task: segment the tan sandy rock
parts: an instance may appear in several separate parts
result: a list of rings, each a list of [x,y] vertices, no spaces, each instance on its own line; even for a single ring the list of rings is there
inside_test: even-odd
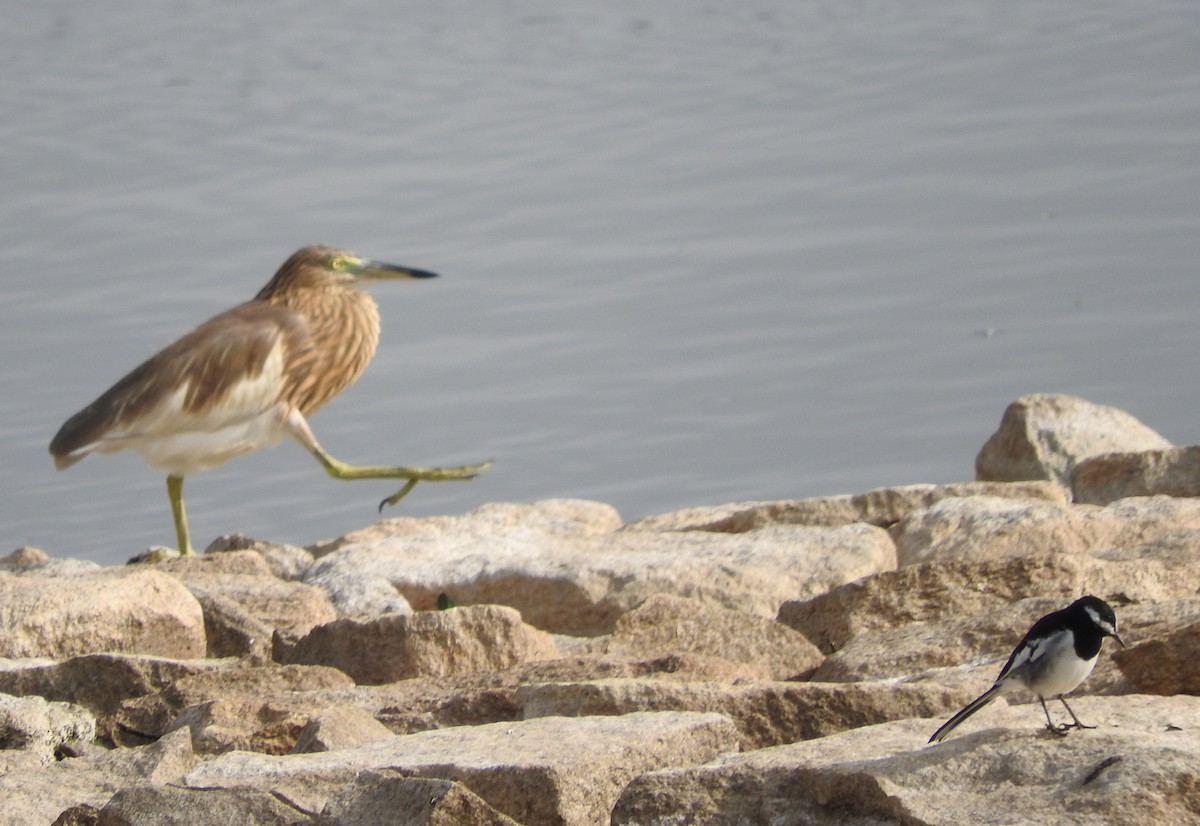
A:
[[[75,705],[59,702],[49,702],[39,697],[18,697],[0,693],[0,749],[22,749],[36,754],[43,763],[54,762],[57,749],[65,744],[76,741],[91,742],[96,737],[96,723],[91,713]]]
[[[199,766],[186,776],[189,788],[251,788],[277,793],[307,810],[315,812],[362,770],[394,769],[406,775],[453,780],[463,784],[497,810],[523,824],[558,824],[588,826],[604,822],[621,789],[636,774],[669,765],[696,765],[737,747],[737,731],[722,715],[682,713],[637,713],[620,717],[551,718],[423,732],[334,752],[276,757],[234,751]]]
[[[188,735],[184,733],[172,735],[139,749],[83,749],[80,755],[43,764],[35,759],[31,764],[0,766],[0,799],[2,806],[0,821],[6,826],[43,826],[55,822],[61,813],[74,808],[81,817],[89,810],[98,812],[121,787],[146,783],[164,784],[179,781],[195,764]],[[0,751],[0,761],[13,752]],[[75,822],[90,823],[76,818]]]
[[[155,569],[165,571],[183,579],[193,576],[216,576],[221,575],[234,576],[269,577],[274,576],[269,563],[262,554],[249,550],[233,550],[225,552],[217,552],[186,556],[175,555],[160,562],[152,563]]]
[[[46,565],[50,559],[47,553],[41,549],[30,546],[21,546],[8,555],[0,558],[0,570],[18,572],[40,567]]]
[[[176,575],[198,600],[217,597],[238,603],[249,616],[266,627],[288,635],[303,635],[316,626],[337,619],[337,613],[324,591],[311,585],[279,579],[269,573],[254,575],[237,574],[181,573]],[[233,552],[206,556],[212,558],[240,556],[248,552]],[[258,559],[263,559],[256,554],[251,555]]]
[[[111,736],[114,723],[112,718],[126,701],[155,692],[182,678],[215,669],[227,667],[226,663],[207,660],[177,660],[133,655],[94,654],[75,657],[60,662],[48,661],[11,662],[0,670],[0,691],[16,695],[36,695],[48,700],[75,704],[89,710],[97,717],[99,732],[104,736]]]
[[[1098,526],[1080,509],[1058,504],[1000,499],[993,497],[947,498],[928,509],[910,514],[894,526],[891,532],[896,545],[898,565],[903,566],[925,562],[969,559],[979,561],[1004,557],[1019,557],[1035,552],[1079,553],[1100,541],[1097,535]]]
[[[812,677],[816,680],[847,682],[927,679],[939,683],[951,677],[953,684],[963,684],[979,693],[991,685],[1005,660],[1035,620],[1052,611],[1066,606],[1068,599],[1031,598],[980,613],[937,621],[914,622],[893,628],[865,632],[851,639],[842,650],[828,656]],[[1121,636],[1129,645],[1200,619],[1200,596],[1185,597],[1162,603],[1125,605],[1101,592],[1115,606]],[[1134,690],[1116,668],[1111,656],[1119,647],[1111,641],[1105,643],[1099,661],[1082,689],[1089,693],[1125,693]]]
[[[266,665],[256,667],[226,668],[204,672],[176,680],[158,691],[126,702],[114,717],[119,729],[134,738],[156,738],[180,726],[190,728],[197,742],[212,748],[231,742],[271,742],[272,748],[285,752],[292,747],[299,732],[324,699],[312,699],[311,705],[305,704],[306,694],[353,687],[352,679],[336,669],[319,666],[283,665]],[[184,711],[193,707],[197,709],[181,722]]]
[[[669,594],[650,596],[643,604],[619,618],[611,636],[594,646],[600,653],[637,659],[649,659],[675,653],[724,658],[733,662],[753,666],[767,679],[799,678],[811,673],[824,657],[802,634],[783,624],[723,607]]]
[[[743,501],[713,505],[687,507],[664,513],[649,515],[621,526],[621,532],[647,531],[652,532],[691,531],[712,531],[715,525],[725,524],[731,520],[736,520],[739,514],[761,509],[786,508],[795,500],[778,501]],[[810,506],[821,515],[828,513],[830,521],[837,525],[858,520],[834,521],[843,516],[849,515],[849,509],[838,501],[842,497],[827,497],[816,500],[823,503],[833,499],[835,503]]]
[[[754,530],[773,524],[785,524],[832,527],[861,522],[887,528],[913,511],[926,509],[942,499],[976,496],[988,496],[1021,500],[1038,500],[1064,504],[1067,500],[1063,487],[1049,482],[1029,481],[1025,482],[966,482],[937,485],[921,484],[880,488],[862,493],[769,502],[746,502],[707,507],[696,507],[644,518],[623,527],[628,531],[682,531],[693,530],[738,533]]]
[[[175,578],[158,570],[117,568],[79,576],[57,577],[0,575],[0,657],[39,657],[60,658],[100,652],[134,654],[187,659],[203,656],[206,648],[203,615],[199,604]]]
[[[550,635],[525,624],[516,610],[499,605],[476,605],[442,611],[426,611],[409,615],[392,614],[365,621],[341,619],[316,627],[308,635],[291,645],[277,645],[275,657],[278,662],[327,665],[340,669],[361,684],[383,683],[419,676],[439,676],[509,667],[528,660],[554,657],[558,652]]]
[[[1072,705],[1099,728],[1059,738],[1037,730],[1025,717],[1041,708],[990,706],[988,726],[929,747],[925,743],[937,720],[910,720],[857,729],[822,739],[724,757],[701,767],[657,771],[639,776],[626,787],[612,814],[612,826],[665,826],[683,823],[705,826],[766,826],[901,823],[911,826],[1032,823],[1065,826],[1086,823],[1119,826],[1142,824],[1191,824],[1200,816],[1200,742],[1191,734],[1200,724],[1192,699],[1134,696],[1081,699]],[[1163,721],[1174,721],[1185,730],[1166,731]]]
[[[778,525],[739,535],[701,532],[663,533],[616,530],[620,518],[605,505],[554,502],[531,505],[493,505],[456,518],[400,519],[379,523],[369,536],[342,542],[338,550],[319,559],[305,576],[310,578],[337,568],[385,576],[417,610],[431,610],[444,592],[459,605],[495,603],[516,608],[529,624],[556,633],[590,636],[611,632],[618,617],[657,592],[685,595],[772,619],[784,599],[816,594],[842,583],[895,566],[894,547],[885,530],[862,524],[831,528]],[[562,518],[564,507],[570,515],[581,507],[586,515],[600,510],[611,519]]]
[[[1082,553],[1129,545],[1142,545],[1188,533],[1200,536],[1200,500],[1159,496],[1119,500],[1103,508],[1089,505],[1061,505],[1044,502],[1022,502],[982,496],[944,499],[928,509],[910,514],[891,529],[900,566],[932,561],[977,560],[1017,557],[1039,552]]]
[[[755,749],[830,735],[843,730],[893,720],[953,713],[976,695],[959,688],[925,685],[855,683],[757,682],[733,686],[699,683],[683,683],[649,679],[614,679],[583,682],[522,685],[516,694],[526,719],[544,716],[619,715],[645,711],[676,711],[713,712],[725,715],[738,727],[744,749]]]
[[[269,661],[273,648],[272,642],[275,630],[250,612],[242,602],[225,596],[218,592],[200,596],[198,600],[204,613],[207,647],[206,654],[208,658],[246,657],[261,661]]]
[[[205,550],[205,555],[238,551],[253,551],[262,557],[272,575],[285,580],[299,580],[305,571],[312,563],[314,558],[311,552],[298,546],[250,537],[239,533],[235,533],[221,536],[211,542]]]
[[[97,826],[145,826],[149,823],[196,826],[229,826],[233,824],[252,824],[256,826],[290,826],[309,821],[305,813],[267,792],[247,788],[198,790],[172,786],[147,785],[127,787],[117,791],[101,810]]]
[[[516,821],[498,812],[461,784],[441,779],[400,776],[391,772],[366,771],[361,773],[328,801],[315,821],[315,826],[380,826],[384,824],[401,824],[405,826],[520,826]]]
[[[514,505],[507,503],[484,504],[464,517],[481,527],[501,532],[508,530],[531,530],[537,534],[570,538],[581,536],[603,536],[621,528],[622,520],[616,509],[606,503],[576,499],[547,499],[528,505]],[[319,558],[346,547],[375,544],[382,545],[411,534],[422,536],[431,531],[449,533],[463,527],[464,516],[435,516],[423,518],[396,518],[383,520],[335,539],[315,543],[307,549]]]
[[[1071,473],[1074,466],[1085,459],[1105,453],[1164,449],[1171,447],[1171,443],[1125,411],[1064,394],[1034,394],[1018,398],[1005,409],[999,428],[987,441],[976,458],[976,479],[988,481],[1052,480],[1069,490]]]
[[[1074,467],[1070,479],[1074,502],[1105,504],[1124,498],[1160,495],[1179,497],[1200,497],[1200,446],[1187,446],[1144,451],[1102,454],[1082,461]]]
[[[1101,550],[1094,555],[1038,552],[992,560],[921,563],[870,576],[806,600],[789,600],[780,607],[778,620],[804,634],[826,653],[841,649],[851,637],[867,631],[890,629],[912,622],[952,619],[999,609],[1029,596],[1061,599],[1064,603],[1083,593],[1104,594],[1118,602],[1151,602],[1175,599],[1195,592],[1192,582],[1200,581],[1200,558],[1193,549],[1200,543],[1200,534],[1188,534],[1176,541],[1166,538],[1150,545]]]
[[[384,577],[374,573],[353,570],[344,566],[322,567],[306,574],[306,582],[323,590],[335,608],[339,618],[368,619],[385,614],[410,614],[414,611],[407,599]]]
[[[221,754],[233,750],[245,750],[268,754],[283,754],[290,753],[313,716],[323,710],[301,697],[288,697],[277,703],[272,697],[253,698],[237,696],[211,700],[186,707],[168,726],[168,733],[179,730],[190,731],[194,751],[199,755]]]
[[[1200,695],[1200,622],[1194,622],[1174,629],[1160,636],[1153,637],[1113,653],[1114,661],[1125,677],[1137,690],[1150,694],[1173,694]]]
[[[633,660],[603,655],[575,655],[552,660],[529,662],[501,671],[478,672],[437,678],[421,677],[385,684],[292,693],[286,700],[306,715],[319,715],[321,709],[350,704],[373,716],[395,734],[409,734],[433,729],[521,720],[524,714],[518,695],[524,685],[573,682],[601,679],[644,679],[671,684],[703,681],[714,687],[730,687],[745,676],[745,669],[724,659],[681,654],[674,654],[643,660]],[[274,704],[280,707],[286,699],[276,694]]]
[[[522,684],[614,677],[647,678],[674,683],[697,679],[728,686],[741,676],[728,661],[677,654],[641,661],[594,655],[525,663],[510,669],[434,678],[417,678],[379,685],[357,686],[339,670],[316,667],[306,671],[295,665],[278,673],[280,667],[232,668],[230,674],[203,680],[181,679],[178,684],[130,703],[107,722],[120,742],[132,745],[150,740],[165,731],[183,728],[193,733],[198,752],[219,753],[235,748],[251,748],[281,754],[294,749],[308,727],[317,721],[325,738],[356,737],[370,729],[365,720],[370,716],[395,734],[518,720],[524,716],[516,695]],[[328,714],[350,708],[363,725],[345,725]]]
[[[322,709],[312,716],[300,732],[290,753],[296,754],[338,750],[352,747],[374,740],[392,737],[393,733],[369,712],[355,705],[336,705]]]

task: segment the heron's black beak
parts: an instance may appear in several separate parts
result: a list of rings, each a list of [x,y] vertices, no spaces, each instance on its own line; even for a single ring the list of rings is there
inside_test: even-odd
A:
[[[353,259],[352,263],[354,267],[356,276],[361,279],[371,280],[378,279],[417,279],[438,277],[436,273],[430,271],[381,262],[363,259]]]

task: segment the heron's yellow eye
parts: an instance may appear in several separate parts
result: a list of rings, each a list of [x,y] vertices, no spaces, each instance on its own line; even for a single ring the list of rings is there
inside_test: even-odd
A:
[[[348,265],[348,259],[344,256],[335,256],[331,262],[331,266],[334,270],[343,271],[347,269]]]

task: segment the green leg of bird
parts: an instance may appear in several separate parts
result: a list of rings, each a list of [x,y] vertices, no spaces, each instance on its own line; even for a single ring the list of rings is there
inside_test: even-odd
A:
[[[487,461],[479,464],[444,468],[425,467],[381,466],[362,466],[350,465],[335,458],[318,446],[314,446],[311,451],[331,477],[344,480],[361,479],[407,479],[406,483],[398,492],[380,502],[380,511],[383,507],[394,505],[410,492],[421,481],[467,481],[478,477],[479,472],[491,466],[491,462]]]
[[[190,539],[185,508],[182,496],[183,478],[179,476],[169,475],[167,479],[167,488],[177,535],[178,549],[182,556],[189,556],[194,554]]]

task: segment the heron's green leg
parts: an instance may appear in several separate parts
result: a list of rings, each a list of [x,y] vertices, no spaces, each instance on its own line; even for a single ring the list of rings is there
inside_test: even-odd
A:
[[[309,448],[331,477],[344,480],[361,479],[406,479],[406,483],[399,491],[381,502],[380,509],[395,504],[406,495],[421,481],[465,481],[477,478],[480,471],[490,467],[491,461],[471,465],[443,468],[412,466],[364,466],[350,465],[335,458],[318,445],[314,444]]]
[[[318,443],[302,414],[296,408],[284,412],[283,424],[289,431],[321,464],[329,475],[336,479],[403,479],[407,480],[401,489],[380,503],[380,510],[387,505],[393,505],[406,495],[421,481],[464,481],[476,478],[479,472],[491,466],[490,461],[472,465],[445,468],[390,466],[363,466],[351,465],[334,458]]]
[[[186,556],[194,554],[194,550],[191,545],[185,508],[182,495],[183,477],[173,475],[169,475],[167,479],[167,489],[173,515],[177,537],[178,549],[181,555]]]

